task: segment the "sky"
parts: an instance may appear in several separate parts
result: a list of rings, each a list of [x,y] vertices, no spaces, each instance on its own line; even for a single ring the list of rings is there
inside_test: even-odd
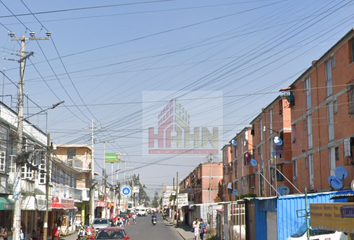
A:
[[[157,135],[160,114],[173,99],[183,106],[184,120],[194,134],[204,127],[205,133],[218,129],[218,143],[213,145],[209,141],[206,149],[213,149],[213,161],[221,161],[220,149],[226,144],[280,94],[279,89],[287,87],[309,67],[312,61],[320,57],[354,26],[354,1],[312,0],[285,1],[277,0],[154,0],[48,1],[0,0],[0,52],[3,58],[0,63],[2,81],[1,100],[16,111],[17,87],[19,80],[19,63],[11,60],[19,60],[20,41],[11,41],[9,33],[13,32],[18,39],[23,35],[28,38],[31,32],[35,32],[35,37],[46,37],[46,32],[51,32],[50,40],[26,40],[25,52],[35,52],[26,60],[24,93],[26,94],[24,116],[35,114],[61,101],[66,101],[58,107],[30,117],[29,121],[51,135],[51,141],[55,144],[91,144],[91,135],[95,140],[95,171],[102,173],[104,153],[120,153],[122,161],[119,166],[118,177],[120,181],[132,174],[138,174],[150,197],[164,185],[171,185],[178,171],[179,183],[200,163],[207,162],[208,152],[191,153],[192,147],[181,152],[149,154],[149,127]],[[106,164],[110,182],[116,182],[118,164]],[[179,145],[173,141],[171,148],[176,149]],[[175,128],[171,134],[176,137],[178,133]],[[159,143],[155,141],[152,148],[156,148]]]

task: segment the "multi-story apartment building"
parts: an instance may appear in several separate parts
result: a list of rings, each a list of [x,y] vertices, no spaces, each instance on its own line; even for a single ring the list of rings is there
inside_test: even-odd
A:
[[[59,204],[57,208],[53,208],[53,219],[57,219],[58,216],[63,215],[68,215],[67,224],[69,226],[75,226],[76,222],[82,222],[88,224],[89,204],[90,199],[89,192],[91,184],[90,178],[91,170],[92,152],[91,147],[87,145],[75,144],[64,144],[62,145],[53,145],[52,168],[52,176],[51,181],[53,185],[53,196]],[[66,206],[61,206],[61,202],[65,202]],[[64,212],[69,212],[69,214],[65,214]],[[66,165],[66,169],[62,168]]]
[[[257,163],[255,167],[256,175],[255,193],[259,196],[275,196],[277,193],[281,195],[288,194],[288,191],[283,192],[281,186],[286,186],[289,192],[293,193],[292,185],[290,183],[293,179],[293,175],[291,158],[292,154],[291,143],[291,109],[286,95],[279,96],[266,107],[262,109],[261,113],[251,122],[252,126],[253,143],[253,156]]]
[[[343,189],[350,188],[350,184],[354,176],[353,160],[354,130],[354,30],[352,29],[344,36],[321,57],[317,60],[312,62],[312,65],[286,89],[290,92],[293,104],[291,105],[292,133],[292,159],[294,170],[294,182],[297,187],[302,190],[306,187],[312,191],[325,191],[333,189],[330,185],[328,179],[329,176],[334,176],[336,167],[343,166],[348,172],[347,179],[340,179],[343,183]]]
[[[215,162],[211,161],[210,163],[200,163],[179,185],[181,193],[188,193],[188,201],[195,203],[212,203],[218,201],[218,187],[223,177],[222,166],[220,162]]]
[[[246,127],[236,135],[229,143],[222,148],[223,158],[223,199],[225,201],[235,200],[242,195],[250,194],[250,193],[254,194],[255,188],[255,180],[254,167],[250,164],[250,160],[253,158],[253,154],[252,141],[253,137],[251,134],[252,127]],[[237,190],[237,197],[232,195],[232,190]]]

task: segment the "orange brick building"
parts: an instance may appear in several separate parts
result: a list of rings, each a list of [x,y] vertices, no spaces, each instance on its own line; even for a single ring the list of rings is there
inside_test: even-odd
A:
[[[291,108],[292,118],[292,158],[294,169],[294,183],[298,188],[302,190],[306,187],[312,191],[324,191],[331,190],[328,180],[329,175],[335,175],[335,168],[339,166],[344,166],[348,171],[348,177],[343,181],[343,188],[346,189],[350,188],[350,184],[354,177],[353,147],[354,127],[354,33],[352,29],[320,58],[316,61],[313,61],[311,66],[297,79],[290,85],[289,90],[293,99],[293,103]]]
[[[311,66],[288,87],[281,90],[285,93],[280,95],[257,115],[251,123],[252,127],[248,142],[249,146],[245,151],[248,151],[251,157],[256,160],[256,166],[247,168],[247,164],[239,165],[246,160],[237,161],[244,156],[244,152],[240,147],[242,142],[240,138],[244,133],[237,134],[223,150],[223,164],[227,166],[233,165],[237,169],[233,174],[230,167],[224,168],[223,192],[224,200],[232,200],[232,196],[227,192],[231,182],[231,188],[236,189],[243,194],[248,192],[257,194],[257,196],[275,196],[279,187],[283,187],[279,193],[283,195],[288,193],[283,190],[288,188],[290,194],[304,191],[305,187],[311,192],[317,192],[335,190],[329,183],[328,176],[336,176],[336,168],[342,166],[348,171],[348,177],[339,180],[343,183],[343,189],[350,189],[351,182],[354,178],[354,75],[354,29],[352,29],[320,58],[312,62]],[[278,147],[273,140],[277,137],[282,140],[282,144]],[[237,146],[231,145],[233,139],[237,142]],[[243,154],[239,155],[238,151],[243,152]],[[232,155],[231,160],[228,154]]]
[[[200,163],[179,185],[180,189],[180,193],[188,193],[188,201],[195,203],[203,203],[218,202],[218,186],[222,179],[223,175],[222,167],[221,163],[213,162],[211,163]]]

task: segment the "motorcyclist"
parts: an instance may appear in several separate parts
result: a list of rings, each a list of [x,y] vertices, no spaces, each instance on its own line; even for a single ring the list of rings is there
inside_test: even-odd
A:
[[[155,212],[153,212],[152,216],[152,220],[151,220],[153,224],[154,220],[157,222],[157,216]]]

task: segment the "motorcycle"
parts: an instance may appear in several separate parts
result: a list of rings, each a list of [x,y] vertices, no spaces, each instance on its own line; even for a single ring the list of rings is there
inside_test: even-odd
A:
[[[80,240],[84,240],[85,238],[86,233],[84,229],[80,229],[78,233],[78,238],[76,239]]]
[[[156,221],[157,223],[156,219],[152,219],[152,224],[155,225],[156,225]]]

